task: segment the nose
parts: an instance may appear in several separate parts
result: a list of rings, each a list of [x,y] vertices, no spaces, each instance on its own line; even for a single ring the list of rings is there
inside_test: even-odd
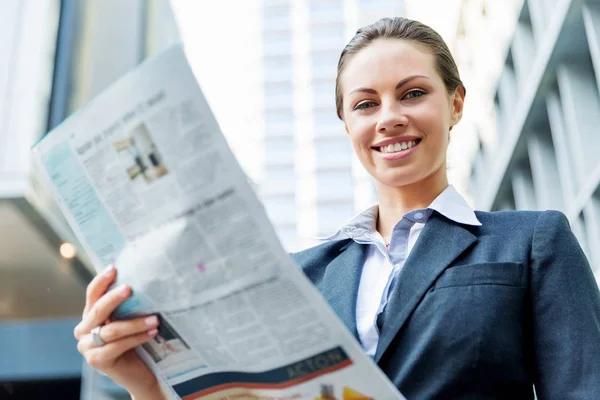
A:
[[[382,107],[382,111],[380,115],[379,121],[377,123],[376,128],[377,132],[382,133],[388,133],[393,132],[397,129],[406,127],[408,124],[408,119],[400,107],[395,106],[389,106],[387,107]]]

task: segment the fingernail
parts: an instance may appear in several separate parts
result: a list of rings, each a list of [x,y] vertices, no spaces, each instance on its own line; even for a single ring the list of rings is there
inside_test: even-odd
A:
[[[157,329],[153,329],[147,332],[149,336],[153,337],[157,335],[158,331]]]
[[[155,316],[150,316],[145,318],[145,324],[150,327],[155,326],[158,324],[158,318]]]
[[[109,267],[105,269],[104,274],[108,276],[109,275],[115,270],[115,269],[114,265],[113,265],[109,266]]]
[[[123,294],[127,293],[127,292],[129,288],[127,284],[123,284],[119,286],[117,290],[118,290],[119,294]]]

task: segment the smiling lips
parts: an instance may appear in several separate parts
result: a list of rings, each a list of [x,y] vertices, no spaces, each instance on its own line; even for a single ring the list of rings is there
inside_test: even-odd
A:
[[[402,158],[406,157],[414,151],[421,141],[421,139],[415,138],[399,140],[390,140],[383,142],[381,142],[379,146],[373,146],[372,148],[376,151],[378,155],[384,159],[389,160],[393,160]]]

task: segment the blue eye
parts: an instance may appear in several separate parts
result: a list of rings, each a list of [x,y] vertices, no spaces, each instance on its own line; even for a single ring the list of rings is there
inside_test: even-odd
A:
[[[417,89],[409,92],[402,98],[407,99],[412,99],[420,97],[426,94],[423,90]]]
[[[366,101],[356,105],[354,108],[354,110],[365,109],[371,108],[371,107],[376,105],[376,103],[372,101]]]

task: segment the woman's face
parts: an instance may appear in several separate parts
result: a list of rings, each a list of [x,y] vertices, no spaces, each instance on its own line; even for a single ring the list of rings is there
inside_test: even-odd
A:
[[[380,39],[353,55],[347,64],[341,78],[344,123],[356,153],[362,164],[377,181],[384,185],[397,187],[415,183],[436,174],[445,174],[446,156],[450,128],[461,119],[464,96],[462,87],[450,95],[436,69],[434,56],[414,43],[396,39]]]

